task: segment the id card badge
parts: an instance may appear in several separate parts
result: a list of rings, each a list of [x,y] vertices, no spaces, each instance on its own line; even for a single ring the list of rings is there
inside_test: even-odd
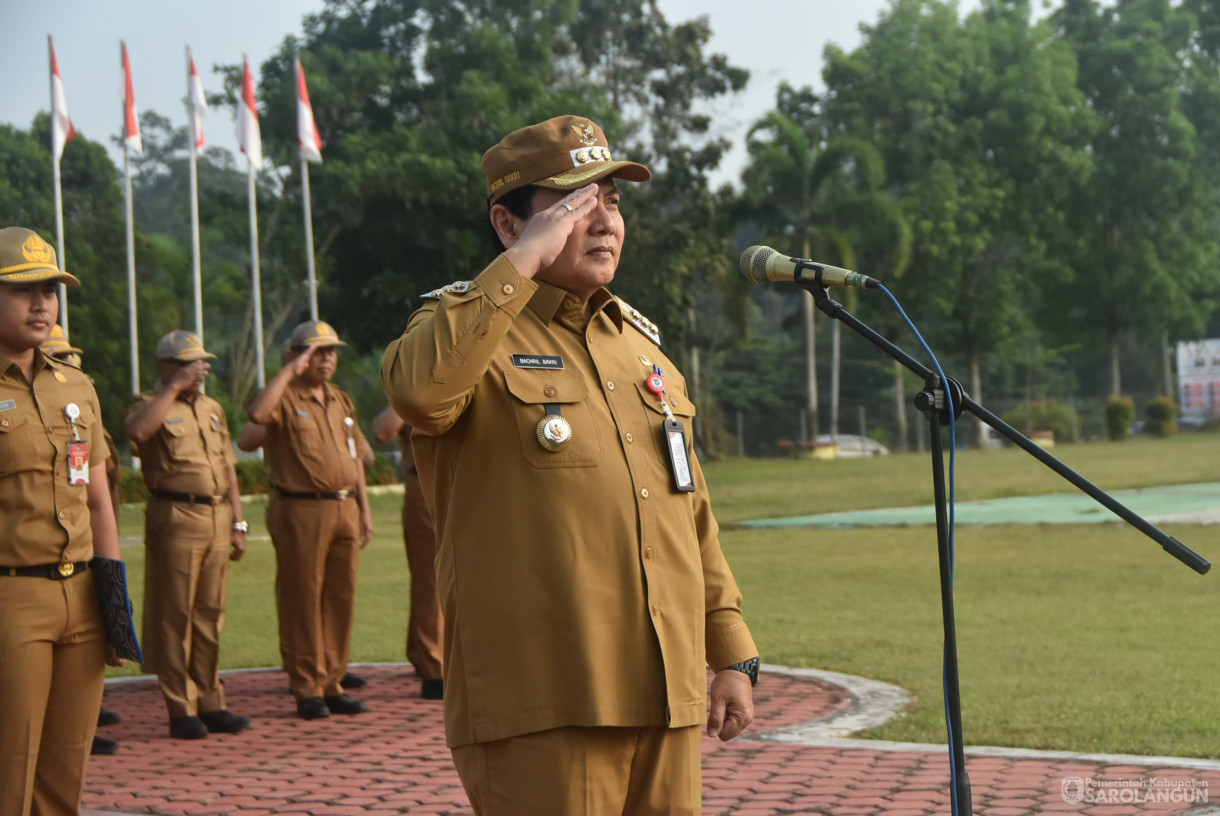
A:
[[[86,485],[90,483],[89,464],[89,442],[77,440],[68,442],[69,485]]]
[[[680,492],[694,492],[695,488],[688,456],[684,425],[676,419],[666,419],[663,424],[663,429],[666,447],[668,451],[671,472],[673,476],[676,489]]]
[[[353,460],[358,459],[356,444],[354,438],[354,420],[350,417],[345,417],[344,421],[347,437],[347,445],[350,457]]]

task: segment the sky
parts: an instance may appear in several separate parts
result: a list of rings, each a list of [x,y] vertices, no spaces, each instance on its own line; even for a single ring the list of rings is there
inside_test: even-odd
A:
[[[256,72],[287,35],[300,33],[303,16],[321,10],[324,0],[209,0],[189,4],[159,0],[0,0],[0,11],[10,34],[0,52],[0,122],[27,129],[38,110],[49,110],[47,34],[54,40],[69,109],[76,131],[109,147],[118,162],[122,155],[109,142],[122,123],[122,82],[119,40],[125,38],[130,53],[136,101],[140,111],[155,110],[179,127],[186,126],[186,48],[189,44],[206,90],[219,93],[223,85],[212,65],[239,63],[244,53]],[[713,34],[708,51],[726,54],[731,63],[750,70],[752,76],[746,91],[712,106],[717,134],[727,136],[735,145],[719,173],[712,175],[714,185],[736,180],[745,159],[744,136],[750,125],[772,107],[779,82],[820,87],[823,48],[829,41],[848,51],[860,44],[859,24],[874,24],[889,0],[761,0],[744,13],[742,0],[659,0],[660,8],[671,24],[702,15],[709,16]],[[204,127],[207,143],[236,151],[235,125],[230,110],[212,110]],[[978,0],[961,0],[963,13],[978,6]]]

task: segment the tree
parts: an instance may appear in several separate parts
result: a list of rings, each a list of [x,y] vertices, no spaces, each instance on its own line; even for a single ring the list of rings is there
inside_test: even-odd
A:
[[[800,247],[803,257],[823,257],[848,265],[854,262],[845,231],[848,226],[841,203],[854,189],[867,195],[879,189],[884,178],[880,155],[868,142],[840,135],[828,141],[816,98],[808,88],[797,92],[785,84],[779,88],[776,110],[768,114],[749,131],[748,144],[751,160],[744,174],[748,210],[775,242],[787,242]],[[815,440],[819,432],[815,326],[812,298],[800,294],[801,325],[805,360],[805,404]],[[837,427],[837,417],[832,416],[832,428]]]

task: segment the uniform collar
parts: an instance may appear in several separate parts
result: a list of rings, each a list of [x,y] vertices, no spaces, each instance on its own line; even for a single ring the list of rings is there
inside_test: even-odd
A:
[[[584,307],[574,306],[579,301],[570,292],[547,282],[536,280],[537,290],[529,301],[529,307],[541,319],[544,324],[549,326],[560,313],[570,309]],[[601,287],[593,293],[590,300],[593,304],[593,314],[603,311],[614,324],[620,335],[623,329],[623,315],[617,300],[605,287]]]
[[[39,348],[35,353],[34,360],[34,378],[45,368],[54,370],[60,368],[63,364],[53,359]],[[12,369],[17,365],[14,360],[3,355],[0,355],[0,376],[7,377]]]

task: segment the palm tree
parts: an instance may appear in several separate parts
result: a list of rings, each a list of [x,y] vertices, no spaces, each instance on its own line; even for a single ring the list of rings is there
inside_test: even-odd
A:
[[[783,111],[786,101],[800,101],[787,86],[781,86],[779,106],[756,123],[747,136],[751,162],[743,173],[747,211],[775,243],[798,244],[803,258],[813,257],[815,251],[822,258],[848,266],[854,257],[845,230],[851,225],[843,220],[845,202],[880,201],[880,189],[884,175],[880,155],[868,142],[846,136],[827,140],[811,104],[792,112],[803,117],[803,123]],[[806,385],[806,410],[811,421],[812,437],[816,439],[819,429],[815,323],[812,299],[801,294],[800,302]],[[836,354],[831,423],[832,433],[837,431],[837,378],[838,362]],[[837,352],[839,324],[833,324],[834,346]]]

